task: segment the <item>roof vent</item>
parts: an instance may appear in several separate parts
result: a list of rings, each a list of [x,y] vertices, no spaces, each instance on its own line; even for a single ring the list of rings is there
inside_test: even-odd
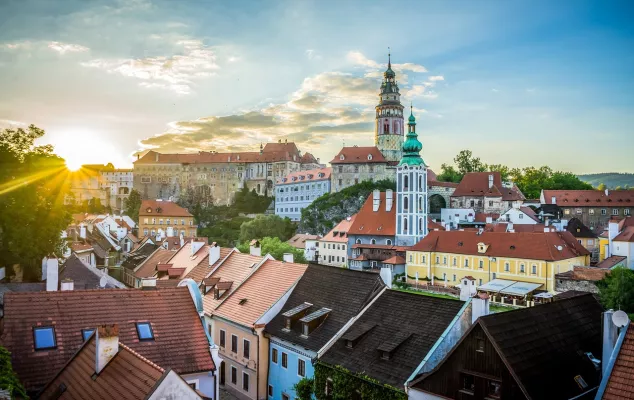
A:
[[[516,248],[516,246],[515,245],[511,245],[510,248],[511,250],[515,250]]]

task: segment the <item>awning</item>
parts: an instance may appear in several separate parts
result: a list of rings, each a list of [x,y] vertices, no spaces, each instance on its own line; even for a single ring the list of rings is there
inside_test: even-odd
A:
[[[544,293],[539,293],[534,296],[534,298],[551,298],[555,296],[552,293],[548,292],[542,292]]]
[[[495,279],[483,285],[477,287],[477,291],[478,290],[493,292],[499,292],[507,287],[512,285],[518,282],[514,281],[501,279]]]
[[[483,285],[479,286],[478,285],[477,290],[491,292],[497,292],[502,294],[518,296],[524,296],[532,292],[543,285],[541,284],[515,281],[500,279],[495,279]]]

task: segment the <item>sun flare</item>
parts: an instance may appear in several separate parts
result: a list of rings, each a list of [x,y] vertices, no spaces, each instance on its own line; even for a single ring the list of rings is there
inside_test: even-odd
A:
[[[64,158],[67,168],[71,171],[78,171],[84,164],[104,164],[111,163],[120,164],[122,160],[120,158],[120,152],[110,143],[105,141],[102,136],[94,132],[76,129],[69,129],[57,135],[53,141],[55,152]]]

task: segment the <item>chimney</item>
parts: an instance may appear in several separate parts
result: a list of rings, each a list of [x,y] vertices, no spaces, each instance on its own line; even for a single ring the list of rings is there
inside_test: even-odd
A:
[[[490,312],[489,295],[485,293],[483,294],[479,294],[472,298],[472,323],[474,323],[479,317],[488,315]]]
[[[507,226],[507,232],[514,232],[514,227],[513,223],[509,222]]]
[[[156,289],[157,283],[157,278],[155,277],[147,277],[141,279],[141,288],[145,290],[147,290]]]
[[[190,243],[191,255],[192,256],[196,254],[205,244],[206,243],[201,241],[197,241],[196,242],[197,238],[193,238]]]
[[[97,327],[96,337],[95,366],[95,371],[98,375],[112,358],[118,353],[119,347],[119,327],[117,323],[112,325],[101,325]]]
[[[182,248],[184,245],[184,236],[182,232],[181,232],[179,237],[180,241],[180,247]]]
[[[217,262],[219,260],[220,256],[220,246],[218,246],[216,242],[214,242],[210,245],[209,252],[209,265],[211,266]]]
[[[493,174],[489,174],[488,179],[488,185],[489,189],[491,189],[493,185],[494,178]]]
[[[293,263],[294,261],[294,255],[291,253],[284,253],[283,256],[283,261],[289,263]]]
[[[606,197],[609,196],[609,189],[606,188],[605,191],[605,195]]]
[[[373,192],[373,212],[377,212],[379,210],[380,204],[380,191],[377,189],[376,188]]]
[[[380,276],[383,281],[387,287],[387,288],[391,289],[392,287],[392,271],[390,267],[382,267],[380,270]]]
[[[461,282],[460,295],[460,301],[467,301],[468,299],[473,297],[476,293],[475,279],[468,277],[463,277]]]
[[[58,291],[59,271],[59,264],[58,259],[54,257],[46,258],[46,291]]]
[[[61,291],[65,291],[70,290],[71,292],[74,288],[74,283],[72,279],[68,278],[65,278],[61,283]]]
[[[393,192],[391,189],[387,189],[386,192],[386,211],[389,212],[391,211],[393,204]]]
[[[80,238],[85,239],[86,239],[86,226],[82,224],[80,227]]]
[[[155,162],[158,162],[159,160],[159,153],[155,153]]]
[[[616,344],[618,334],[617,330],[617,326],[613,323],[612,318],[614,311],[610,309],[610,310],[603,312],[603,318],[602,323],[603,327],[602,350],[602,371],[605,375],[605,370],[609,363],[607,362],[609,361],[614,348]]]
[[[250,255],[255,256],[261,256],[261,251],[260,242],[256,239],[255,239],[251,241],[250,248]]]

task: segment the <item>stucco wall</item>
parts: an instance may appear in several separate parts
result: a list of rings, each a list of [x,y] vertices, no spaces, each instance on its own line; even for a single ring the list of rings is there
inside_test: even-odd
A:
[[[188,383],[197,383],[197,388],[200,392],[209,397],[214,398],[215,396],[215,389],[213,373],[211,371],[205,372],[194,374],[180,375]]]
[[[298,364],[300,359],[305,362],[305,375],[308,379],[314,376],[314,368],[310,359],[316,355],[313,352],[303,351],[290,344],[274,338],[269,342],[269,365],[268,384],[273,388],[273,396],[268,396],[268,399],[277,400],[282,400],[282,393],[289,395],[291,399],[295,399],[295,392],[292,387],[304,377],[298,376]],[[287,354],[287,368],[282,367],[282,353]],[[273,362],[272,355],[273,349],[277,350],[277,363]]]
[[[163,380],[160,385],[152,394],[148,399],[151,400],[177,400],[181,399],[188,400],[201,399],[174,371],[170,371],[166,377]],[[212,384],[212,389],[208,392],[200,391],[206,395],[213,398],[213,381]]]

